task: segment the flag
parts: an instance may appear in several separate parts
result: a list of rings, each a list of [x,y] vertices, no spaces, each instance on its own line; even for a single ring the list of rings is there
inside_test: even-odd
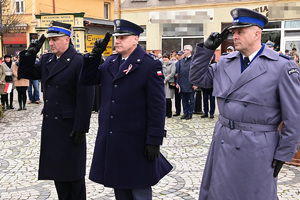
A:
[[[160,76],[162,75],[162,71],[157,71],[157,75]]]
[[[14,84],[10,83],[6,83],[4,91],[6,93],[11,93],[12,89],[12,85]]]

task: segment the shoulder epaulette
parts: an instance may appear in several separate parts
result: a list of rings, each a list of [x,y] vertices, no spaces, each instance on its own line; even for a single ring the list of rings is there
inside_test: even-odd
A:
[[[155,55],[151,53],[148,53],[146,54],[153,58],[153,60],[158,60],[158,57]]]
[[[285,55],[281,53],[279,53],[280,56],[289,60],[292,60],[293,58],[293,57]]]

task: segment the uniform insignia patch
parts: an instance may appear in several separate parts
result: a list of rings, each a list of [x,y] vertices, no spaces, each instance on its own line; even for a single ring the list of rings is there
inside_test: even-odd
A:
[[[162,71],[157,71],[157,75],[160,76],[162,76]]]
[[[293,68],[289,70],[288,73],[290,75],[294,73],[297,73],[299,76],[300,73],[298,68]]]

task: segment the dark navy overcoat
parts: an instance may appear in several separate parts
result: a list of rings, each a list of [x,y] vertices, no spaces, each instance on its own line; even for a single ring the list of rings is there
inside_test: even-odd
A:
[[[86,86],[79,83],[80,68],[82,67],[82,55],[77,54],[74,48],[71,45],[66,52],[57,60],[55,55],[51,53],[45,54],[37,64],[35,64],[35,56],[25,56],[25,50],[20,53],[19,77],[30,79],[40,79],[43,89],[43,97],[44,101],[42,129],[40,159],[38,180],[47,180],[70,181],[77,180],[85,176],[86,162],[86,145],[85,141],[80,145],[75,145],[72,138],[70,138],[70,134],[73,130],[77,131],[88,132],[92,107],[94,91],[94,86]]]
[[[120,67],[121,54],[111,55],[103,64],[99,66],[100,58],[92,57],[84,57],[84,63],[81,80],[85,84],[101,84],[101,104],[99,114],[99,127],[90,174],[90,179],[107,187],[120,188],[143,188],[154,185],[173,168],[161,153],[159,158],[153,161],[148,161],[144,154],[145,144],[161,145],[163,140],[166,135],[164,128],[165,118],[165,106],[164,79],[161,62],[157,58],[147,54],[139,45]]]

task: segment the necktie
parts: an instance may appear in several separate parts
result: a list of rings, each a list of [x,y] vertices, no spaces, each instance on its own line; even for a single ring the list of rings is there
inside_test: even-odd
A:
[[[250,62],[249,57],[244,57],[243,62],[243,72],[245,70],[249,62]]]
[[[125,59],[122,59],[121,62],[121,66],[125,61]]]

